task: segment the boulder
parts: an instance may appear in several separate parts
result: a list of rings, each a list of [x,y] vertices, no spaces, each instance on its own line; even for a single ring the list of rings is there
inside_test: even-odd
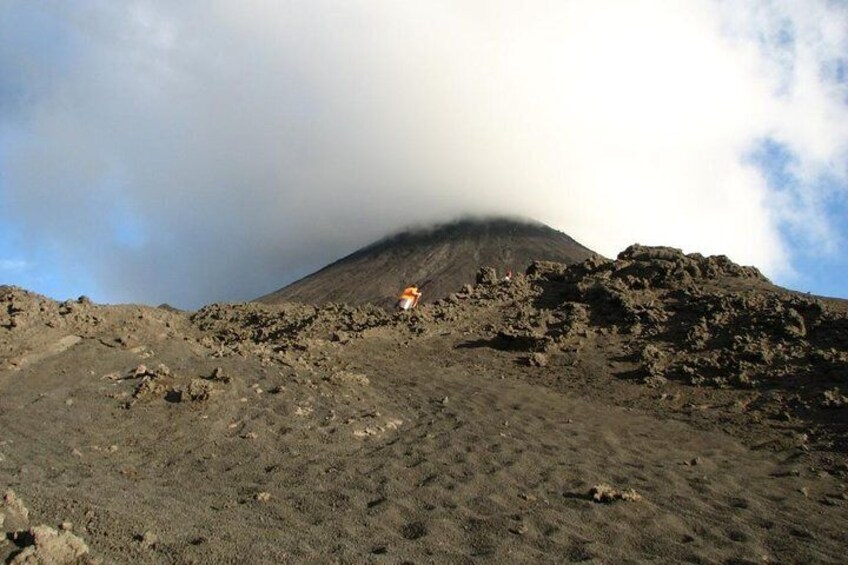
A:
[[[495,285],[498,281],[497,273],[495,269],[491,267],[481,267],[476,274],[476,283],[480,285]]]

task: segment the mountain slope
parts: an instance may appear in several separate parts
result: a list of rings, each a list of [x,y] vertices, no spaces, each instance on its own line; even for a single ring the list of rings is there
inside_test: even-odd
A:
[[[510,281],[487,280],[409,312],[388,312],[376,305],[214,304],[192,313],[135,305],[101,306],[82,299],[60,303],[15,287],[0,288],[0,563],[461,563],[665,562],[680,563],[844,563],[848,526],[848,301],[814,297],[776,287],[753,268],[674,249],[631,245],[613,261],[596,257],[572,266],[539,261]]]
[[[509,269],[516,273],[523,272],[533,260],[548,260],[571,265],[592,256],[593,252],[567,235],[540,223],[502,218],[490,219],[466,219],[428,229],[406,231],[381,240],[333,263],[311,275],[258,299],[260,303],[273,304],[296,302],[319,304],[338,302],[352,304],[372,303],[387,306],[393,304],[400,290],[407,285],[425,283],[423,303],[439,299],[474,281],[476,271],[482,266],[494,266],[501,275]]]

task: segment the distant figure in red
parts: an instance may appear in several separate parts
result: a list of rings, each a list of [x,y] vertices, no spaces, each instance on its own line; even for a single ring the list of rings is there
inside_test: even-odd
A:
[[[422,293],[421,293],[416,285],[412,285],[405,289],[400,296],[397,305],[398,309],[404,311],[409,310],[417,306]]]
[[[504,282],[510,282],[513,274],[511,270],[507,270],[505,275],[503,279]]]

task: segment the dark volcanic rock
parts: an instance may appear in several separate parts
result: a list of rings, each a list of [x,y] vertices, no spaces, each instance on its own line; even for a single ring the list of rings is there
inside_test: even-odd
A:
[[[622,252],[615,261],[591,259],[571,266],[535,261],[526,272],[529,279],[539,290],[534,303],[551,315],[545,323],[534,323],[516,312],[523,325],[518,333],[514,323],[507,323],[498,335],[507,347],[535,353],[547,339],[547,348],[573,349],[576,335],[582,334],[617,335],[616,344],[604,353],[609,357],[634,360],[640,368],[639,380],[655,388],[671,380],[698,386],[760,390],[780,389],[789,392],[799,414],[825,421],[833,432],[846,428],[848,419],[836,409],[833,414],[814,416],[811,409],[841,407],[844,397],[835,386],[843,383],[848,371],[847,313],[829,308],[821,299],[787,291],[772,285],[756,268],[737,265],[724,256],[706,257],[667,247],[649,247],[634,245]],[[782,415],[793,409],[786,397],[773,396],[767,412]],[[838,444],[845,444],[844,434],[836,433],[832,436]]]
[[[492,285],[498,282],[497,270],[492,267],[483,267],[478,270],[476,277],[476,284]]]

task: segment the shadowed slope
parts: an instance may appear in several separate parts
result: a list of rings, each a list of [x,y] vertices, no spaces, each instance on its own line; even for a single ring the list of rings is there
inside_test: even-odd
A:
[[[333,263],[315,273],[256,300],[269,305],[290,301],[317,304],[336,302],[351,304],[374,303],[388,306],[392,304],[405,285],[426,283],[423,302],[439,299],[474,281],[475,272],[482,266],[495,266],[501,275],[508,270],[522,273],[533,260],[547,260],[570,264],[583,260],[595,254],[570,237],[543,224],[527,221],[499,218],[495,219],[466,219],[428,229],[406,231],[379,241]]]

